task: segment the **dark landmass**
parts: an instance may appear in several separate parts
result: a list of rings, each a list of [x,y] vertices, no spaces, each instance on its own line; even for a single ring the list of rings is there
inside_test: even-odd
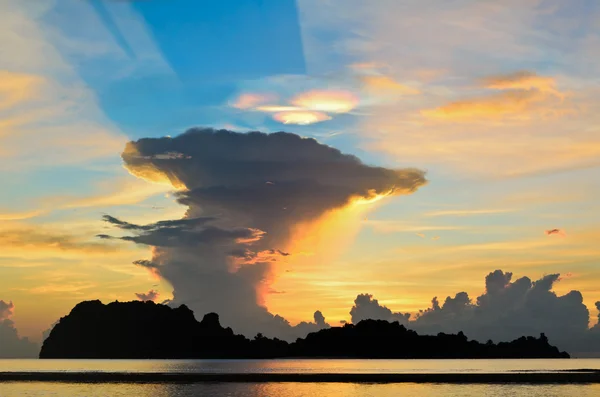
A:
[[[457,334],[420,335],[398,323],[379,320],[364,320],[355,325],[351,324],[320,330],[292,343],[277,339],[266,338],[259,333],[252,341],[242,335],[236,335],[231,328],[224,328],[220,325],[218,315],[214,313],[206,314],[200,323],[196,320],[192,311],[184,305],[174,308],[150,302],[115,302],[105,305],[96,300],[80,303],[54,327],[41,349],[40,358],[149,359],[236,358],[285,358],[289,357],[322,358],[558,358],[569,358],[568,354],[551,345],[543,334],[538,338],[522,337],[511,342],[502,342],[495,344],[490,341],[484,344],[469,340],[461,331]]]

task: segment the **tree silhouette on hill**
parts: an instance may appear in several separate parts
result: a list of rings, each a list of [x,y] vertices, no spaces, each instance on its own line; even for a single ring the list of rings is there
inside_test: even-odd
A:
[[[358,323],[324,329],[310,334],[291,343],[275,338],[268,338],[259,333],[251,340],[242,335],[235,334],[232,329],[222,327],[217,313],[207,313],[199,323],[186,305],[174,308],[149,301],[115,302],[104,305],[100,300],[81,302],[58,322],[42,346],[39,358],[87,358],[122,359],[129,358],[180,359],[203,358],[273,358],[296,357],[327,358],[569,358],[568,354],[551,345],[543,333],[537,338],[530,336],[496,344],[489,340],[484,344],[468,339],[461,331],[457,334],[420,335],[398,323],[381,320],[363,320]]]

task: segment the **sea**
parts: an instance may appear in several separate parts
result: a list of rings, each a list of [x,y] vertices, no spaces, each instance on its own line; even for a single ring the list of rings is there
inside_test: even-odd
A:
[[[481,384],[403,383],[376,384],[356,383],[192,383],[188,384],[170,383],[95,383],[18,381],[20,382],[0,382],[0,397],[36,397],[40,396],[69,397],[115,397],[189,397],[193,396],[258,397],[342,396],[355,397],[377,397],[400,396],[406,397],[459,396],[469,397],[473,396],[584,397],[600,396],[600,384]],[[0,372],[18,372],[23,373],[50,372],[189,373],[404,373],[478,373],[559,372],[567,370],[600,369],[600,359],[484,360],[366,360],[342,359],[220,360],[36,360],[8,359],[0,361]]]

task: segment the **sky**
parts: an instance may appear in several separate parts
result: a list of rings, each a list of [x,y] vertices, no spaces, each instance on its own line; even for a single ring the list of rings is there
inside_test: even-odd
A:
[[[541,316],[546,307],[581,310],[575,322],[596,325],[600,298],[600,178],[600,4],[593,0],[420,1],[298,0],[224,0],[217,2],[142,0],[39,1],[1,3],[0,8],[0,284],[0,324],[39,344],[45,331],[81,300],[151,300],[190,305],[197,310],[219,309],[228,324],[251,333],[262,327],[288,332],[323,325],[319,310],[331,326],[360,319],[361,308],[373,307],[377,316],[418,319],[419,310],[437,310],[433,298],[449,306],[468,292],[467,306],[482,308],[501,278],[500,290],[515,291],[517,280],[527,277],[536,283],[522,290],[533,297],[541,287],[544,305],[528,307],[527,318]],[[242,319],[236,308],[242,301],[252,318]],[[422,327],[433,326],[434,314],[421,315]],[[166,243],[184,236],[193,239],[188,245]],[[237,133],[214,133],[209,128]]]

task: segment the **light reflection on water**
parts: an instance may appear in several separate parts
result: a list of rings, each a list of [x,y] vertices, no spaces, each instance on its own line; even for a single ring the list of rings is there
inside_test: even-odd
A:
[[[0,372],[11,372],[67,371],[80,372],[97,371],[120,372],[170,372],[251,373],[280,372],[287,373],[443,373],[454,372],[481,373],[516,371],[542,371],[547,372],[570,369],[600,369],[600,359],[576,359],[534,360],[530,359],[516,360],[348,360],[311,360],[288,359],[286,360],[0,360]]]
[[[297,383],[235,384],[218,383],[212,384],[76,384],[54,383],[2,383],[0,387],[0,397],[39,397],[43,396],[82,397],[206,397],[220,396],[227,397],[305,397],[313,396],[334,397],[390,397],[394,396],[413,397],[431,397],[435,396],[456,397],[497,397],[516,396],[539,397],[595,397],[600,395],[600,385],[458,385],[436,384],[387,384],[383,385],[324,383]]]
[[[109,383],[9,382],[0,384],[0,397],[151,397],[189,397],[193,396],[256,397],[338,396],[359,397],[386,397],[396,396],[411,397],[456,396],[473,397],[527,396],[532,397],[600,397],[600,385],[532,385],[496,384],[492,385],[472,384],[368,384],[346,383],[253,383],[155,384],[128,383],[124,384]],[[307,360],[290,359],[286,360],[0,360],[0,372],[16,372],[63,371],[78,372],[97,371],[120,372],[163,372],[252,373],[276,372],[293,373],[446,373],[453,372],[482,373],[516,371],[541,371],[545,372],[569,369],[600,369],[600,359],[540,360]]]

